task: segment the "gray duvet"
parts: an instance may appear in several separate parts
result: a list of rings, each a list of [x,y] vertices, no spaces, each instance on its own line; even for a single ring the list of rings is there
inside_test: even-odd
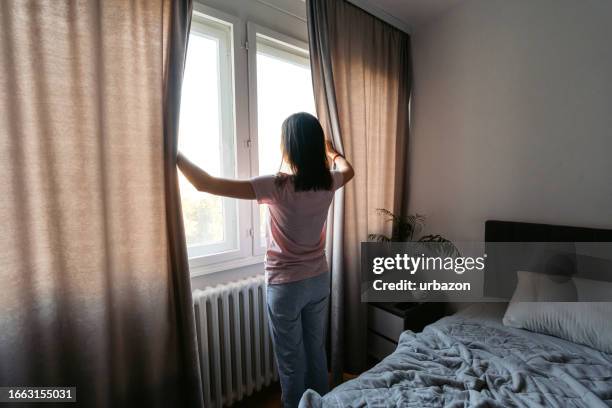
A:
[[[425,328],[422,333],[416,334],[409,331],[402,333],[397,350],[373,368],[354,379],[344,383],[322,397],[312,390],[307,390],[300,403],[300,407],[537,407],[601,407],[612,406],[612,355],[552,337],[505,327],[501,323],[501,316],[481,311],[447,317]]]

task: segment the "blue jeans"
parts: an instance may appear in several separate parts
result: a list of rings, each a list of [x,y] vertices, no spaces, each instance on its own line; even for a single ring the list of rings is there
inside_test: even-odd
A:
[[[302,394],[309,388],[315,390],[321,395],[325,394],[328,390],[328,379],[326,355],[326,334],[328,315],[328,303],[330,291],[329,284],[329,272],[300,281],[281,284],[267,284],[267,304],[270,326],[282,391],[282,401],[285,408],[297,407]]]

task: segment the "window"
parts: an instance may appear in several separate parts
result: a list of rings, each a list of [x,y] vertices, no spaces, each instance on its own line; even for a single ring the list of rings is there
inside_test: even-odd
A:
[[[235,152],[232,44],[232,26],[211,17],[195,14],[192,21],[182,91],[180,124],[179,125],[179,148],[188,153],[190,158],[201,167],[213,175],[227,177],[236,177]],[[183,212],[189,258],[198,258],[210,255],[226,254],[239,251],[237,205],[236,201],[198,192],[181,174],[180,183]]]
[[[179,131],[179,148],[210,174],[225,177],[249,178],[261,174],[272,174],[278,171],[280,164],[280,130],[282,122],[288,115],[300,111],[315,113],[307,45],[301,42],[217,11],[195,2],[183,82]],[[252,202],[222,198],[199,192],[181,175],[180,183],[185,230],[192,274],[200,274],[226,269],[229,263],[235,266],[262,261],[264,240],[262,224],[265,211]],[[247,44],[241,41],[247,37]]]
[[[316,115],[307,45],[296,40],[287,38],[260,27],[253,25],[250,29],[250,43],[254,41],[256,45],[255,62],[256,68],[255,72],[256,98],[257,125],[256,130],[258,161],[258,174],[273,174],[278,172],[281,163],[280,142],[281,125],[285,118],[294,113],[303,111]],[[256,240],[256,252],[262,252],[265,247],[265,227],[267,211],[264,205],[259,206],[257,225],[259,233]]]
[[[294,113],[302,111],[316,115],[308,55],[306,51],[257,35],[257,114],[259,174],[277,173],[281,161],[280,146],[280,131],[281,125],[285,118]]]

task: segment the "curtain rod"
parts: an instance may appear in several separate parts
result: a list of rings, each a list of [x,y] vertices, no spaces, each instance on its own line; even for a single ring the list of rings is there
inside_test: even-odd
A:
[[[412,27],[407,23],[402,20],[397,18],[390,14],[386,11],[375,5],[372,0],[346,0],[349,2],[369,13],[389,24],[398,29],[408,34],[412,34]]]
[[[405,22],[395,17],[379,7],[378,7],[370,0],[347,0],[347,1],[369,13],[398,29],[409,34],[412,34],[412,27]],[[266,0],[255,0],[258,2],[301,21],[306,22],[306,18],[293,13]],[[299,0],[304,3],[305,3],[305,0]]]

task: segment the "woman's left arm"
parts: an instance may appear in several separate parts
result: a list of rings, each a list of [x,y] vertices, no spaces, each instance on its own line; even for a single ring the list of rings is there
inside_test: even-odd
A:
[[[251,182],[247,180],[238,180],[219,178],[210,175],[189,160],[179,151],[177,159],[177,164],[180,170],[190,182],[198,191],[205,192],[215,195],[241,199],[247,199],[251,200],[256,198]]]

